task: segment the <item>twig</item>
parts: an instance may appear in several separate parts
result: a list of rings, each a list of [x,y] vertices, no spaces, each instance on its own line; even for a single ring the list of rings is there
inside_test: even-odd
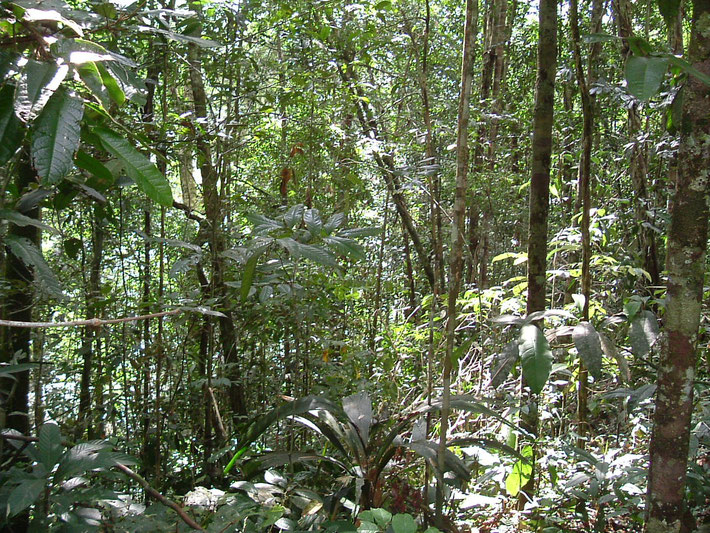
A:
[[[116,467],[138,483],[148,494],[164,505],[174,510],[183,521],[194,530],[205,531],[194,519],[190,517],[180,505],[165,497],[150,485],[148,481],[138,474],[126,466],[116,462]],[[39,438],[29,436],[0,432],[0,437],[9,440],[17,440],[25,443],[38,442]],[[63,441],[61,445],[69,446],[69,443]]]
[[[0,320],[0,326],[14,327],[19,328],[56,328],[82,326],[88,326],[99,327],[108,324],[114,324],[144,320],[159,317],[179,314],[187,310],[183,308],[179,308],[168,311],[165,311],[151,314],[111,319],[102,319],[96,318],[84,320],[79,320],[60,322],[29,322],[5,320]]]

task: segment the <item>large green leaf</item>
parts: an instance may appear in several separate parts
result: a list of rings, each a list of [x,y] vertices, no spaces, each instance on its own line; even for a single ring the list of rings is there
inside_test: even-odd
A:
[[[361,392],[344,398],[342,402],[343,408],[349,419],[356,427],[364,445],[367,445],[373,415],[372,406],[369,395],[365,392]]]
[[[64,448],[61,442],[61,434],[58,426],[53,423],[45,423],[40,427],[39,434],[38,451],[41,462],[50,473],[54,467],[58,463],[64,452]]]
[[[4,240],[5,244],[15,256],[22,260],[26,265],[34,268],[35,276],[41,287],[49,294],[59,299],[63,299],[65,297],[58,280],[53,272],[44,259],[40,250],[29,239],[12,235],[7,235]]]
[[[41,62],[30,60],[23,67],[15,92],[15,112],[22,121],[27,122],[34,120],[40,113],[52,95],[57,89],[68,73],[68,65],[59,66],[52,62]]]
[[[648,100],[658,92],[668,67],[668,59],[663,57],[646,57],[633,55],[627,61],[625,72],[625,76],[629,93],[638,99],[644,101]]]
[[[577,352],[592,376],[597,380],[601,379],[601,374],[603,355],[601,341],[599,335],[593,326],[588,322],[581,322],[573,329],[573,338]]]
[[[413,517],[410,514],[403,513],[399,514],[395,514],[392,518],[391,526],[393,533],[416,533],[417,529],[417,524]]]
[[[19,147],[24,135],[24,129],[21,122],[14,113],[14,90],[12,86],[8,84],[0,88],[0,166],[3,165],[12,157]]]
[[[60,181],[73,167],[73,160],[74,154],[78,148],[80,137],[80,123],[83,116],[83,102],[64,91],[57,91],[50,99],[43,111],[36,121],[32,139],[31,152],[33,165],[44,184],[54,184]]]
[[[122,163],[126,173],[148,197],[160,204],[169,207],[173,204],[172,192],[168,181],[152,162],[132,146],[128,140],[112,131],[104,128],[95,128],[92,132],[98,136],[103,146]]]
[[[659,335],[659,329],[656,317],[651,311],[645,310],[637,315],[632,321],[629,335],[633,354],[637,357],[645,357],[650,351]]]
[[[7,516],[15,516],[31,505],[37,500],[44,489],[47,483],[45,479],[27,479],[18,484],[10,494],[7,500],[7,508],[6,510]]]
[[[531,459],[533,455],[532,447],[528,445],[523,448],[521,452],[524,458],[516,461],[511,472],[506,479],[506,490],[508,494],[514,497],[518,495],[523,486],[530,480],[533,468]]]
[[[526,324],[521,327],[519,351],[521,358],[523,374],[531,390],[536,393],[540,393],[548,379],[552,366],[552,354],[548,343],[542,331],[536,326],[532,324]]]
[[[224,473],[227,474],[234,466],[239,458],[246,452],[250,445],[260,437],[269,426],[278,421],[288,417],[304,414],[310,411],[324,410],[335,413],[342,413],[342,411],[336,404],[325,398],[317,396],[310,396],[289,402],[288,402],[253,420],[248,426],[245,432],[239,440],[239,446],[232,459],[225,468]]]
[[[504,382],[513,367],[519,356],[518,344],[517,341],[511,341],[505,345],[501,353],[495,355],[491,371],[490,386],[496,388]]]
[[[9,221],[16,225],[21,227],[30,226],[36,227],[50,232],[56,234],[60,232],[52,227],[34,218],[29,217],[13,210],[4,209],[0,209],[0,219],[4,219]]]
[[[362,246],[354,240],[348,238],[337,236],[328,236],[323,239],[325,243],[342,254],[350,257],[357,261],[361,261],[365,259],[365,252]]]

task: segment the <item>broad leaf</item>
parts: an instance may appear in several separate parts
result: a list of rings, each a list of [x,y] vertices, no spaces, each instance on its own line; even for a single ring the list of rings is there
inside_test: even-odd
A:
[[[603,355],[601,341],[599,335],[593,326],[588,322],[581,322],[574,328],[573,335],[574,343],[580,357],[592,376],[597,380],[601,379],[601,374]]]
[[[0,89],[0,166],[4,165],[14,154],[19,147],[24,136],[24,129],[22,123],[15,114],[14,109],[14,90],[11,85],[7,84]]]
[[[61,434],[58,426],[53,423],[44,423],[39,430],[39,441],[37,447],[41,462],[50,473],[54,467],[58,463],[64,452],[63,446],[61,442]]]
[[[308,209],[304,212],[303,219],[309,232],[315,237],[320,237],[323,226],[322,220],[319,211],[316,209]]]
[[[531,390],[536,393],[540,393],[544,387],[552,368],[552,355],[547,341],[543,333],[537,326],[530,324],[526,324],[521,327],[519,351],[521,357],[523,374]]]
[[[668,59],[661,57],[647,57],[633,55],[627,61],[625,72],[625,76],[629,93],[640,100],[645,101],[658,93],[661,84],[668,67]]]
[[[44,479],[29,479],[21,482],[9,495],[7,502],[7,516],[11,517],[20,513],[34,503],[39,497],[45,488],[47,481]]]
[[[241,302],[244,303],[248,298],[253,281],[259,255],[261,254],[252,254],[252,256],[247,260],[241,284],[240,293]]]
[[[363,248],[360,244],[353,240],[348,238],[337,236],[331,236],[323,238],[324,242],[337,251],[342,254],[350,257],[357,261],[365,260],[366,256]]]
[[[80,136],[80,124],[83,114],[83,102],[63,91],[58,91],[52,97],[35,123],[35,127],[32,137],[31,153],[33,165],[44,184],[54,184],[60,181],[73,167],[73,160],[74,154],[78,148]]]
[[[286,227],[290,229],[299,224],[303,219],[304,212],[305,208],[303,204],[298,204],[293,206],[283,215],[283,219]]]
[[[515,463],[511,472],[506,479],[506,490],[508,494],[514,497],[518,495],[523,486],[530,480],[532,473],[532,461],[531,461],[533,453],[531,446],[527,445],[522,449],[522,454],[525,459],[520,459]]]
[[[518,342],[516,341],[511,341],[505,345],[502,351],[494,357],[493,364],[491,371],[491,376],[489,385],[494,388],[499,387],[506,379],[518,358],[519,357]]]
[[[397,514],[392,517],[391,526],[393,533],[416,533],[417,529],[417,524],[413,517],[409,514]]]
[[[633,354],[638,357],[645,357],[650,351],[658,337],[659,333],[659,329],[656,317],[651,311],[645,310],[637,315],[632,322],[629,334]]]
[[[58,280],[53,272],[44,259],[40,250],[28,239],[11,235],[5,236],[5,244],[15,256],[22,260],[26,265],[34,268],[35,276],[41,287],[49,294],[59,299],[63,299],[65,297]]]
[[[384,529],[389,524],[392,519],[392,514],[386,510],[378,508],[363,511],[358,515],[358,519],[368,521],[377,524],[380,528]]]
[[[126,173],[148,197],[160,204],[169,207],[173,204],[172,192],[168,181],[152,162],[134,148],[129,141],[110,130],[103,128],[96,128],[92,131],[99,137],[103,146],[122,163]]]
[[[82,64],[77,67],[77,71],[81,79],[89,90],[94,94],[105,109],[108,109],[111,103],[111,98],[104,84],[101,73],[98,68],[95,62],[91,61]]]
[[[372,422],[372,407],[369,395],[365,392],[361,392],[347,397],[343,399],[343,409],[352,423],[356,426],[363,444],[367,445],[369,437],[369,433]]]
[[[39,115],[51,96],[57,89],[66,76],[69,69],[67,65],[59,66],[52,62],[41,62],[29,60],[22,69],[15,93],[15,100],[14,105],[17,116],[24,122],[32,121]]]
[[[245,432],[239,439],[239,446],[233,458],[225,468],[224,473],[226,474],[233,468],[237,461],[247,450],[252,443],[258,439],[271,424],[288,417],[306,413],[317,410],[324,410],[335,413],[341,413],[342,411],[339,407],[325,398],[316,396],[310,396],[296,400],[286,403],[255,419],[250,423]]]
[[[324,228],[327,234],[330,234],[337,229],[343,226],[345,222],[345,213],[336,213],[329,217],[324,226]]]
[[[50,232],[56,234],[60,232],[52,227],[34,218],[29,217],[16,211],[5,209],[0,209],[0,219],[4,219],[9,221],[16,225],[21,227],[30,226],[36,227]]]
[[[599,336],[601,343],[602,350],[605,356],[616,361],[619,367],[621,382],[629,383],[631,378],[630,371],[627,360],[621,352],[616,347],[612,341],[603,333],[599,331]]]
[[[80,149],[76,154],[74,162],[76,166],[90,173],[100,183],[98,184],[94,183],[95,187],[103,190],[109,186],[114,182],[114,178],[111,172],[103,163],[86,152]]]

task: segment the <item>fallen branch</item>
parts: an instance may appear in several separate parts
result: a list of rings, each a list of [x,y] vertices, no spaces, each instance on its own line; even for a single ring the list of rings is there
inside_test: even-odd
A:
[[[115,466],[136,482],[152,497],[167,507],[173,509],[180,518],[190,527],[195,530],[202,531],[206,531],[192,518],[186,512],[180,505],[164,496],[151,486],[147,480],[126,466],[116,462]],[[13,440],[20,441],[25,443],[38,442],[38,438],[34,437],[3,432],[1,432],[0,437],[9,440]],[[66,442],[61,443],[65,446],[71,446]]]

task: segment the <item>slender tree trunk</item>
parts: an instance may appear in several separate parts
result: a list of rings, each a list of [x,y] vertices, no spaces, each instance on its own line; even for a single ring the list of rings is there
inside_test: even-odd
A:
[[[92,377],[99,332],[93,326],[86,326],[84,330],[84,336],[81,348],[83,360],[80,385],[79,405],[75,435],[75,439],[80,440],[86,433],[89,439],[97,438],[91,411],[91,395]],[[91,319],[97,317],[97,306],[100,293],[101,265],[103,257],[103,244],[104,238],[103,223],[94,212],[92,216],[91,231],[91,239],[92,243],[91,252],[90,270],[86,298],[86,318]],[[99,387],[100,376],[96,376],[95,387]]]
[[[643,259],[644,268],[651,278],[651,284],[655,286],[660,285],[660,271],[655,234],[650,226],[654,223],[647,214],[652,200],[648,192],[647,180],[648,172],[648,151],[640,137],[642,137],[642,120],[637,107],[633,106],[628,109],[628,128],[632,146],[630,157],[629,172],[634,189],[635,202],[634,207],[634,212],[637,231],[637,242],[640,254]],[[619,31],[619,35],[624,41],[622,49],[622,58],[625,63],[631,53],[628,44],[628,39],[634,36],[632,6],[629,0],[615,0],[614,5]]]
[[[457,146],[456,183],[452,221],[451,246],[449,261],[448,300],[446,334],[446,351],[443,364],[443,392],[441,416],[440,441],[438,451],[439,477],[437,485],[436,510],[437,523],[441,524],[442,518],[444,483],[442,471],[447,443],[447,436],[449,424],[452,364],[457,318],[456,304],[461,283],[465,226],[465,206],[469,152],[468,141],[471,93],[476,29],[474,25],[475,4],[478,0],[467,0],[464,34],[457,128]]]
[[[554,84],[556,72],[557,54],[556,36],[557,28],[557,0],[541,0],[539,11],[539,29],[536,94],[533,123],[533,144],[532,169],[529,204],[528,255],[528,289],[527,314],[546,309],[547,240],[549,203],[550,168],[552,145],[552,131],[554,119]],[[526,386],[525,380],[521,378],[521,404],[528,404],[528,410],[520,409],[525,415],[521,417],[521,424],[525,430],[534,435],[537,433],[538,421],[536,399]],[[522,508],[534,496],[534,469],[529,480],[525,485],[520,495],[519,503]]]
[[[590,228],[591,193],[591,159],[594,125],[594,103],[589,87],[593,77],[593,67],[599,48],[594,46],[590,50],[588,72],[585,76],[581,54],[579,22],[579,9],[577,0],[571,0],[570,9],[570,20],[576,75],[582,103],[583,124],[582,139],[582,150],[579,167],[579,197],[581,201],[582,217],[581,221],[582,251],[582,290],[584,301],[582,321],[589,321],[589,307],[591,295],[591,278],[590,273],[591,251]],[[588,407],[588,371],[580,359],[578,377],[577,411],[578,421],[578,447],[584,448],[588,427],[587,417]],[[596,28],[600,24],[603,4],[602,0],[593,0],[592,9],[592,27]]]
[[[229,397],[232,414],[239,416],[246,415],[245,392],[241,379],[239,355],[237,348],[237,334],[228,300],[228,291],[224,281],[224,260],[222,253],[225,248],[225,239],[222,226],[223,213],[220,192],[218,187],[219,177],[212,160],[211,146],[203,135],[196,135],[195,144],[202,156],[201,171],[208,240],[210,248],[210,260],[212,273],[209,297],[218,297],[221,305],[220,311],[226,316],[219,318],[220,332],[220,342],[228,370],[227,376],[230,380]],[[207,106],[207,98],[203,81],[200,48],[194,44],[188,44],[188,58],[190,66],[190,84],[192,92],[195,116],[199,121],[208,119]]]
[[[710,120],[710,87],[690,76],[683,89],[684,95],[678,178],[672,205],[666,266],[668,273],[666,302],[665,331],[658,370],[656,404],[651,442],[646,531],[650,533],[675,533],[694,530],[684,500],[697,352],[698,331],[701,314],[708,232],[708,196],[710,192],[708,173],[710,166]],[[710,0],[694,0],[691,34],[687,60],[701,71],[708,73],[710,64],[710,37],[705,29],[710,16]]]

